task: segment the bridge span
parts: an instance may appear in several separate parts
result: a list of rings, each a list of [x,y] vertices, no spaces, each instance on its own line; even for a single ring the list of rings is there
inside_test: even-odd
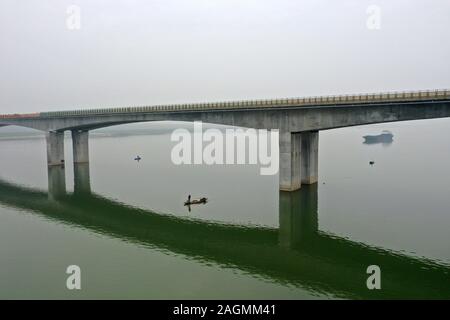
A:
[[[128,123],[158,121],[201,121],[206,123],[227,125],[259,129],[279,130],[280,134],[279,144],[280,160],[279,182],[280,190],[291,191],[299,189],[302,184],[312,184],[318,181],[318,155],[319,131],[344,127],[389,122],[450,117],[450,90],[434,90],[430,91],[417,91],[298,98],[282,99],[235,101],[208,103],[144,106],[121,108],[85,109],[25,114],[16,114],[0,115],[0,126],[13,125],[37,129],[46,132],[48,166],[64,165],[64,131],[72,131],[74,163],[89,163],[89,131],[104,127]]]

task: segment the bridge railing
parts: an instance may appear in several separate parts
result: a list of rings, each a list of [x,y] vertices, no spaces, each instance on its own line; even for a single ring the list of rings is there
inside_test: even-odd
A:
[[[83,116],[87,116],[134,113],[161,113],[174,112],[197,111],[232,109],[254,109],[265,108],[288,107],[340,105],[376,103],[384,103],[406,101],[419,101],[450,100],[450,90],[446,89],[444,90],[410,91],[343,95],[321,96],[304,97],[302,98],[251,100],[233,101],[227,101],[212,103],[179,104],[147,106],[139,106],[115,108],[93,109],[47,112],[28,114],[24,114],[0,115],[0,119],[17,118],[32,118],[39,117],[43,118],[54,117]]]
[[[29,113],[27,114],[0,114],[0,119],[8,119],[25,118],[37,118],[41,116],[41,114],[39,113]]]

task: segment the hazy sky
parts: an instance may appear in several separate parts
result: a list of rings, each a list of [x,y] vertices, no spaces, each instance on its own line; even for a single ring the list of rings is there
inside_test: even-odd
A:
[[[27,112],[81,108],[89,108],[262,98],[423,89],[450,88],[450,0],[394,0],[376,1],[354,0],[315,0],[301,1],[279,0],[66,0],[1,0],[0,8],[0,113]],[[379,20],[373,10],[366,11],[370,5],[376,5],[381,11]],[[374,21],[380,21],[379,29],[367,28],[368,19],[371,27]],[[80,24],[77,30],[77,7],[80,11]]]

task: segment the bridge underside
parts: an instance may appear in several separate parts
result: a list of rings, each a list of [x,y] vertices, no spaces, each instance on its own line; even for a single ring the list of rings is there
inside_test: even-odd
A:
[[[318,181],[318,132],[322,130],[352,126],[389,122],[439,118],[450,117],[450,101],[446,100],[433,101],[401,102],[371,104],[286,107],[279,107],[255,109],[248,108],[217,110],[171,111],[100,114],[7,119],[0,119],[0,126],[9,125],[23,126],[40,130],[47,132],[48,165],[61,165],[64,161],[64,137],[62,133],[67,130],[72,130],[74,161],[80,163],[89,162],[88,131],[95,129],[122,124],[155,121],[201,121],[205,123],[260,129],[279,130],[280,134],[279,146],[280,154],[280,189],[290,191],[299,189],[302,184],[311,184]]]

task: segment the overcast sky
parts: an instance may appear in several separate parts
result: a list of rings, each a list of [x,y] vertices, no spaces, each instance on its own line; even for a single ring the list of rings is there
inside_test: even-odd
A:
[[[70,109],[265,98],[421,89],[450,88],[450,0],[394,0],[376,1],[354,0],[317,0],[301,1],[279,0],[76,0],[1,0],[0,5],[0,113],[27,112]],[[376,5],[381,11],[380,20],[372,7],[367,14],[369,5]],[[81,12],[78,26],[77,7]]]

